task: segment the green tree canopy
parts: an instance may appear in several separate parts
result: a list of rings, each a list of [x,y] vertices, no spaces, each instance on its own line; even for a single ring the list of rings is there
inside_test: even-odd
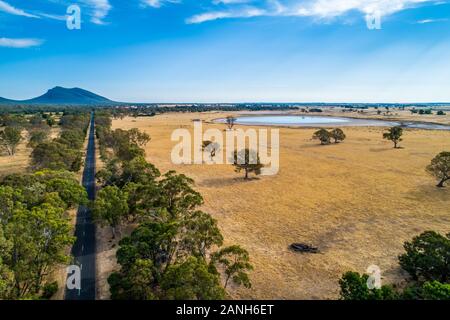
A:
[[[248,274],[249,271],[253,270],[253,266],[250,264],[248,252],[244,249],[237,245],[226,247],[221,249],[217,252],[213,254],[211,261],[212,265],[217,266],[224,269],[225,275],[226,275],[224,288],[228,287],[230,278],[236,285],[244,285],[244,287],[249,288],[251,287],[251,283]]]
[[[96,198],[94,205],[93,212],[94,218],[98,221],[103,224],[109,225],[112,230],[113,239],[116,235],[116,227],[118,226],[128,213],[129,210],[127,200],[128,195],[116,186],[107,186],[99,191]]]
[[[321,145],[327,145],[331,143],[331,137],[330,132],[329,132],[325,129],[321,129],[317,131],[316,131],[313,136],[313,139],[318,140],[321,142]]]
[[[383,137],[384,139],[392,141],[394,144],[394,148],[398,148],[398,144],[402,141],[403,129],[402,127],[398,126],[389,128],[387,132],[383,133]]]
[[[22,130],[17,127],[7,127],[2,131],[0,131],[0,149],[7,152],[10,156],[14,155],[16,152],[17,147],[22,139],[21,134]]]
[[[334,139],[335,143],[338,143],[344,141],[346,138],[346,136],[343,130],[339,128],[335,128],[337,129],[333,129],[330,133],[331,138]]]
[[[406,271],[407,271],[414,280],[425,281],[439,281],[443,283],[450,281],[450,239],[449,235],[445,236],[439,234],[433,231],[427,231],[416,237],[410,242],[406,242],[404,246],[406,253],[399,256],[400,266]]]
[[[240,172],[243,170],[245,173],[244,179],[249,179],[249,173],[253,173],[256,175],[261,175],[261,170],[265,165],[261,164],[259,155],[256,151],[248,149],[244,149],[239,151],[235,151],[233,155],[233,163],[236,172]]]
[[[431,164],[427,166],[426,171],[430,174],[439,179],[439,183],[438,183],[437,187],[444,187],[444,183],[449,180],[450,180],[450,152],[442,152],[436,156],[431,162]]]

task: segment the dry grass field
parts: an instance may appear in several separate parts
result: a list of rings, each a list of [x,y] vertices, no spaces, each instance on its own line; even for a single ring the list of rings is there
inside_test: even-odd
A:
[[[15,156],[9,156],[5,153],[0,153],[0,177],[6,175],[14,173],[19,173],[23,172],[27,169],[29,165],[30,157],[32,150],[31,148],[27,147],[28,139],[28,133],[24,130],[22,133],[22,140],[17,148]],[[53,127],[50,133],[50,138],[55,138],[59,135],[60,129],[59,127]]]
[[[338,145],[322,146],[311,139],[314,128],[280,128],[280,174],[246,181],[229,165],[173,165],[170,158],[171,149],[177,143],[171,141],[172,130],[179,128],[193,129],[192,119],[211,120],[225,115],[220,113],[182,114],[162,114],[151,118],[128,118],[113,121],[113,128],[138,128],[150,134],[152,138],[146,149],[147,159],[163,171],[174,169],[195,179],[197,189],[206,198],[203,209],[217,218],[227,244],[239,244],[249,250],[255,269],[251,276],[253,289],[232,289],[232,298],[253,299],[332,299],[338,297],[338,280],[343,272],[350,270],[362,272],[373,263],[381,268],[385,282],[401,281],[403,275],[398,268],[397,257],[402,251],[403,242],[428,229],[450,233],[450,187],[439,189],[435,187],[436,181],[425,172],[425,167],[437,153],[450,149],[450,132],[405,129],[403,149],[394,150],[390,142],[382,140],[383,128],[372,127],[344,128],[348,140]],[[287,248],[292,242],[305,242],[318,246],[322,253],[314,255],[294,253]],[[225,125],[209,123],[203,127],[224,129]]]

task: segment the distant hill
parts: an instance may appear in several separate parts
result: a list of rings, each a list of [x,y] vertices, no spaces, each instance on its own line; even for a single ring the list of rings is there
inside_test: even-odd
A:
[[[26,100],[12,100],[0,97],[0,104],[54,104],[77,105],[88,105],[111,104],[115,103],[115,102],[104,97],[83,89],[77,88],[65,88],[57,86],[49,90],[44,94],[38,97]]]

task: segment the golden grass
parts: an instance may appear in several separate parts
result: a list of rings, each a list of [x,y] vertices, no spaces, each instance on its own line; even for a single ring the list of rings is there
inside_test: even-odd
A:
[[[0,153],[0,177],[8,174],[25,172],[29,166],[30,162],[30,157],[32,150],[32,148],[27,147],[29,137],[25,129],[22,133],[22,140],[17,148],[16,155],[10,156],[5,153]],[[57,137],[59,135],[60,129],[59,127],[53,127],[50,133],[50,136],[52,139]]]
[[[396,258],[402,251],[403,242],[428,229],[449,233],[450,213],[450,187],[441,190],[435,187],[436,181],[425,172],[424,168],[437,153],[450,149],[450,132],[415,130],[405,130],[403,149],[394,150],[390,142],[381,140],[383,128],[344,128],[348,139],[339,145],[321,146],[311,139],[314,129],[280,128],[280,171],[278,175],[245,182],[229,165],[172,165],[169,152],[175,143],[170,141],[172,130],[183,127],[192,129],[192,119],[210,120],[225,115],[219,113],[191,114],[162,114],[152,118],[127,118],[113,121],[113,127],[126,129],[135,128],[148,132],[152,138],[146,149],[147,159],[163,171],[174,169],[195,179],[197,188],[205,198],[204,209],[218,219],[226,244],[239,244],[249,250],[255,269],[251,276],[253,286],[251,290],[231,288],[232,298],[253,299],[311,299],[338,298],[338,280],[343,272],[350,270],[364,272],[369,265],[376,264],[382,269],[384,280],[390,282],[402,279]],[[294,242],[304,242],[319,246],[322,254],[304,255],[292,252],[287,247]],[[225,125],[204,123],[204,129],[216,127],[222,129]]]

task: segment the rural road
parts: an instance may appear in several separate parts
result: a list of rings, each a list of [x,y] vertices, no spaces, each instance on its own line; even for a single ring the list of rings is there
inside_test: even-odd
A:
[[[65,296],[65,300],[95,300],[96,292],[95,283],[96,285],[96,259],[95,226],[92,220],[91,210],[85,206],[80,206],[77,213],[75,233],[76,241],[72,248],[71,254],[74,258],[75,264],[79,266],[81,271],[81,288],[70,290],[66,287]],[[94,114],[92,113],[91,118],[86,158],[82,181],[83,185],[87,191],[89,200],[95,200],[95,179],[96,169],[95,146],[95,135]]]

